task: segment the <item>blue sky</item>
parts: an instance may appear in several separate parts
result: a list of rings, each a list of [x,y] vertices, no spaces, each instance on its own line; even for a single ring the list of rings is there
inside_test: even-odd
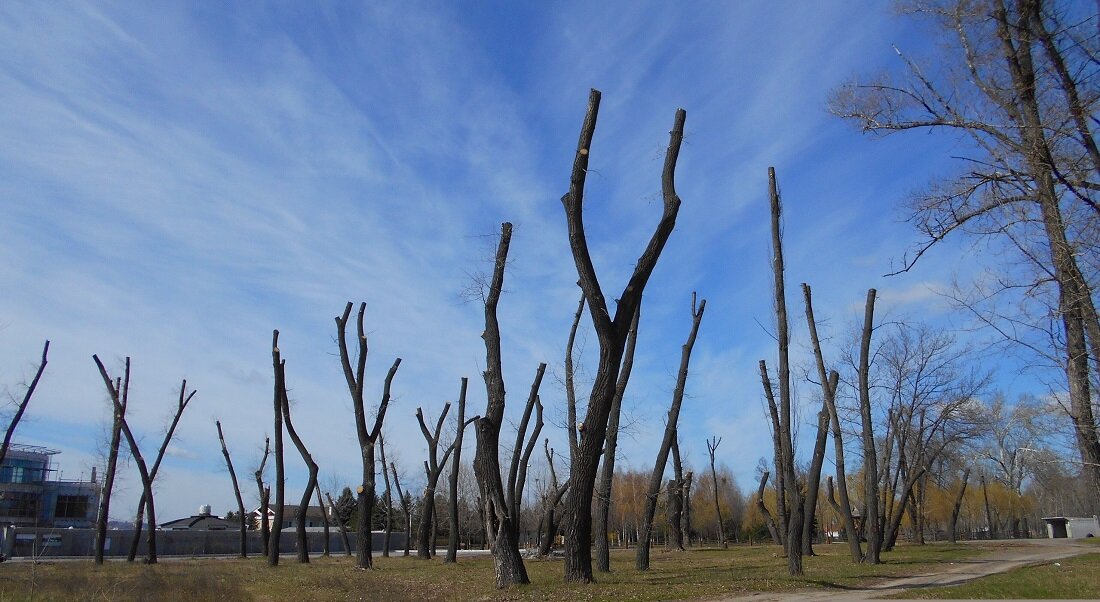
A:
[[[704,465],[706,436],[724,436],[719,455],[748,488],[758,458],[771,456],[755,362],[775,355],[764,325],[770,322],[766,169],[776,165],[784,195],[788,279],[797,345],[804,345],[798,282],[812,283],[819,320],[838,338],[872,285],[881,289],[882,311],[943,317],[945,303],[932,292],[970,269],[970,248],[951,243],[933,251],[911,274],[882,279],[916,236],[904,222],[900,202],[943,169],[956,140],[926,134],[872,141],[826,112],[829,92],[854,75],[900,67],[891,43],[920,53],[927,45],[920,32],[881,2],[609,3],[185,3],[4,3],[0,8],[0,256],[0,381],[12,391],[31,374],[43,339],[52,340],[50,367],[16,439],[56,447],[67,479],[95,465],[109,416],[105,392],[90,356],[96,352],[118,370],[123,356],[133,356],[131,423],[152,454],[183,377],[198,390],[159,478],[158,513],[167,521],[209,502],[221,513],[234,506],[212,423],[221,418],[239,471],[251,471],[271,422],[270,330],[279,328],[297,427],[321,466],[322,480],[350,483],[358,469],[353,417],[336,354],[334,320],[348,300],[368,302],[368,399],[378,400],[385,371],[397,355],[403,358],[386,427],[392,452],[415,485],[425,450],[413,413],[421,405],[431,417],[457,395],[459,377],[471,377],[469,413],[483,412],[481,307],[461,298],[472,274],[484,270],[502,220],[516,223],[501,317],[511,414],[516,413],[539,360],[559,374],[569,322],[578,295],[561,204],[590,87],[604,92],[585,203],[589,240],[605,291],[619,291],[658,217],[661,158],[676,107],[689,115],[676,184],[683,202],[678,223],[646,293],[637,361],[626,404],[634,429],[621,443],[624,465],[649,469],[672,391],[693,289],[708,300],[681,419],[682,445],[689,463]],[[562,450],[563,395],[555,377],[543,387],[550,436]],[[113,517],[130,516],[140,490],[131,466]],[[305,484],[295,450],[289,448],[290,491]],[[595,339],[582,334],[585,366],[596,356]],[[1028,384],[1000,374],[1009,391]]]

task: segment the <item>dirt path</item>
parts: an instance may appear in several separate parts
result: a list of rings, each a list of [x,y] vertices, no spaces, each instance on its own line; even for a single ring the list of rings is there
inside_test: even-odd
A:
[[[1048,562],[1099,550],[1096,546],[1077,544],[1070,540],[1048,540],[1011,541],[1009,546],[974,559],[946,563],[932,571],[904,578],[887,581],[860,589],[839,588],[828,590],[813,590],[785,593],[762,593],[727,598],[722,602],[774,602],[809,602],[847,600],[871,600],[909,589],[957,585],[981,577],[1011,570],[1032,564]]]

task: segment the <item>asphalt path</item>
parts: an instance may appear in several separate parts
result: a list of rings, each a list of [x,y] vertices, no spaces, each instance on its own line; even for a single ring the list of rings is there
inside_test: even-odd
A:
[[[849,588],[840,586],[830,589],[780,593],[769,592],[725,598],[722,602],[744,602],[748,600],[764,602],[834,602],[840,600],[872,600],[911,589],[958,585],[978,578],[1019,568],[1030,565],[1047,563],[1087,553],[1100,551],[1100,547],[1085,544],[1066,539],[1032,539],[1028,540],[1008,540],[997,542],[1001,547],[994,551],[971,559],[942,563],[930,571],[908,577],[886,581],[862,588]]]

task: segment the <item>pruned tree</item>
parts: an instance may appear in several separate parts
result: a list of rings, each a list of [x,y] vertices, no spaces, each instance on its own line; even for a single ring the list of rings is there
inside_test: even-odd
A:
[[[565,532],[565,566],[564,577],[567,582],[592,582],[592,501],[599,462],[603,449],[627,337],[643,293],[667,240],[673,231],[681,201],[675,190],[675,171],[683,136],[686,111],[677,109],[662,170],[662,216],[648,244],[641,254],[627,283],[618,296],[614,316],[610,313],[589,252],[583,221],[584,188],[601,95],[597,89],[590,92],[587,112],[581,130],[570,178],[569,191],[562,197],[567,223],[571,250],[599,345],[599,359],[579,437],[577,452],[572,454],[570,472],[571,486],[565,502],[566,525]]]
[[[317,485],[318,467],[295,428],[292,422],[289,399],[286,387],[285,360],[281,360],[279,369],[281,373],[282,391],[282,407],[283,421],[287,432],[306,465],[308,477],[295,517],[296,525],[297,559],[299,563],[309,563],[309,545],[306,527],[308,509],[313,492]]]
[[[717,474],[715,466],[715,453],[722,440],[721,437],[715,436],[706,441],[710,462],[712,481],[714,492],[714,499],[718,525],[719,543],[724,548],[729,548],[724,531],[724,526],[721,509]],[[766,475],[762,482],[766,483]],[[762,505],[762,491],[760,497]]]
[[[540,363],[530,391],[523,415],[517,429],[517,433],[510,464],[506,497],[510,515],[516,518],[512,526],[517,543],[518,542],[521,507],[527,472],[531,457],[544,424],[543,419],[543,406],[538,394],[546,367],[546,363]],[[527,432],[533,410],[535,415],[535,423],[528,438]]]
[[[124,377],[116,379],[110,388],[114,391],[119,392],[119,403],[112,402],[112,433],[108,451],[108,457],[96,520],[96,530],[94,546],[95,552],[94,560],[95,564],[103,564],[107,536],[107,525],[109,518],[110,503],[116,474],[118,456],[122,435],[122,424],[128,399],[129,379],[129,363],[127,363]]]
[[[395,488],[401,503],[405,526],[405,537],[404,556],[410,556],[410,545],[412,537],[412,525],[411,498],[403,492],[400,483],[400,478],[395,464],[391,461],[390,468]]]
[[[390,553],[393,519],[392,515],[393,511],[393,503],[390,477],[385,452],[384,433],[379,433],[378,442],[379,456],[385,488],[384,494],[385,504],[385,521],[382,556],[389,557]]]
[[[836,395],[839,384],[839,373],[835,370],[827,372],[813,311],[811,286],[803,282],[802,287],[804,297],[806,318],[825,410],[826,410],[834,444],[834,460],[839,501],[833,496],[831,483],[828,500],[842,520],[850,553],[854,563],[862,563],[863,554],[855,524],[854,516],[848,491],[842,428],[836,406]]]
[[[439,478],[450,456],[455,451],[455,446],[460,440],[458,434],[445,450],[440,458],[438,453],[441,442],[441,432],[451,405],[448,401],[436,422],[434,431],[430,431],[425,421],[422,409],[418,407],[416,414],[422,433],[428,445],[428,458],[424,463],[426,482],[421,505],[421,517],[417,538],[417,557],[421,559],[430,559],[433,552],[431,545],[434,540],[435,527],[434,523],[436,490]],[[459,419],[464,413],[466,381],[463,381],[460,400],[462,410]],[[465,423],[458,421],[457,430],[460,434],[466,425],[474,421],[476,416]]]
[[[552,550],[554,539],[559,529],[559,525],[556,519],[555,512],[569,486],[568,478],[564,483],[559,484],[554,464],[554,450],[549,447],[549,439],[544,439],[544,449],[550,474],[550,481],[547,489],[544,494],[543,507],[543,515],[540,529],[543,533],[540,537],[537,555],[541,558],[549,556]]]
[[[895,47],[902,73],[848,84],[835,95],[830,110],[859,124],[865,132],[881,134],[911,130],[949,131],[963,136],[964,143],[951,146],[963,165],[956,177],[937,182],[910,204],[909,220],[924,238],[905,258],[899,271],[907,271],[933,246],[959,232],[994,247],[988,255],[993,273],[949,294],[956,302],[1010,346],[1030,356],[1030,365],[1044,365],[1064,375],[1065,404],[1086,478],[1090,486],[1093,512],[1100,511],[1100,440],[1092,390],[1100,372],[1100,326],[1093,287],[1097,277],[1100,155],[1093,130],[1099,104],[1095,81],[1097,55],[1096,14],[1086,4],[1048,0],[945,0],[910,4],[908,12],[929,18],[942,34],[941,54],[932,69],[921,65]]]
[[[863,527],[868,543],[867,551],[862,560],[869,564],[879,564],[882,545],[882,529],[879,505],[879,470],[871,409],[870,380],[869,369],[871,342],[874,325],[874,310],[876,289],[868,289],[865,306],[864,319],[860,340],[860,347],[857,371],[858,375],[858,393],[864,463],[863,470],[865,511],[863,515]]]
[[[344,520],[337,514],[336,521],[340,533],[345,557],[351,555],[351,547],[346,525]],[[325,495],[330,507],[335,509],[336,506],[331,496],[331,494],[326,492]]]
[[[667,504],[668,522],[670,534],[667,544],[669,548],[684,552],[684,530],[683,519],[685,508],[691,500],[684,493],[684,479],[683,470],[679,447],[679,436],[678,431],[673,440],[671,448],[673,475],[667,486]]]
[[[13,436],[17,426],[25,412],[43,374],[48,361],[48,352],[50,343],[47,339],[44,344],[40,362],[35,374],[31,381],[26,387],[22,401],[18,405],[14,414],[6,430],[2,445],[0,445],[0,464],[5,459]]]
[[[258,498],[260,514],[260,527],[263,550],[263,555],[267,558],[269,549],[270,526],[268,512],[270,496],[270,488],[264,485],[264,475],[267,460],[270,454],[270,438],[265,436],[265,444],[263,454],[257,469],[254,472],[254,476],[258,490]]]
[[[621,413],[623,400],[631,372],[636,345],[641,306],[640,302],[636,308],[626,340],[622,364],[617,380],[609,418],[602,464],[596,492],[595,530],[596,570],[603,572],[610,572],[610,553],[608,541],[610,511]],[[575,454],[571,447],[570,459]],[[575,318],[580,319],[580,311]],[[575,410],[572,418],[575,423]]]
[[[485,326],[482,336],[485,344],[487,361],[483,375],[487,392],[487,405],[483,416],[475,422],[477,441],[474,462],[475,475],[478,482],[487,538],[493,555],[495,580],[497,588],[530,582],[518,548],[517,533],[513,522],[519,519],[513,514],[507,496],[514,496],[514,488],[510,487],[507,493],[502,478],[498,451],[500,434],[505,406],[505,390],[502,369],[499,323],[497,317],[497,307],[502,290],[513,224],[506,222],[501,226],[501,234],[495,257],[493,274],[488,289],[483,291]]]
[[[247,557],[247,517],[238,481],[232,464],[231,457],[227,448],[221,424],[219,420],[215,420],[222,452],[225,459],[228,471],[230,475],[236,501],[238,505],[238,517],[240,524],[240,548],[239,555],[242,559]]]
[[[444,563],[457,563],[457,551],[459,543],[459,499],[458,484],[461,465],[461,455],[463,443],[463,436],[467,421],[465,417],[465,409],[468,378],[462,376],[461,381],[456,421],[458,427],[452,447],[453,449],[451,471],[449,477],[449,532],[447,552]],[[388,494],[388,479],[387,481],[387,496]]]
[[[338,340],[341,363],[352,401],[356,424],[356,430],[361,452],[363,483],[357,489],[358,498],[357,551],[357,567],[361,569],[373,569],[371,553],[372,544],[370,523],[375,497],[375,444],[380,434],[390,398],[392,381],[401,363],[401,358],[396,358],[385,379],[382,398],[376,414],[373,427],[368,431],[364,401],[364,385],[368,346],[364,327],[365,303],[360,304],[357,319],[357,353],[354,370],[347,342],[347,325],[353,306],[352,302],[348,302],[342,315],[336,317]]]
[[[144,502],[147,507],[146,517],[149,523],[146,564],[157,564],[155,507],[152,492],[152,480],[147,466],[136,441],[126,420],[122,400],[128,398],[128,392],[130,368],[130,357],[125,358],[124,377],[119,381],[113,382],[99,357],[93,354],[93,359],[97,366],[114,406],[120,429],[127,441],[133,458],[138,467],[145,496]]]
[[[276,472],[275,477],[275,505],[268,546],[268,565],[273,567],[279,564],[281,548],[281,534],[284,515],[285,489],[285,472],[283,442],[283,415],[282,408],[285,395],[285,374],[278,344],[279,330],[273,330],[272,345],[272,356],[274,379],[273,406],[274,418],[274,456]]]
[[[321,512],[323,524],[322,557],[326,557],[330,556],[330,518],[328,510],[324,502],[321,489],[319,484],[315,484],[314,490],[317,502]]]
[[[149,471],[150,491],[143,491],[141,500],[139,500],[137,512],[134,524],[134,531],[130,544],[127,560],[132,563],[137,555],[143,522],[143,515],[146,507],[145,498],[151,494],[151,486],[157,475],[162,461],[174,434],[179,421],[183,413],[196,391],[187,392],[187,382],[183,379],[175,412],[163,439],[153,464]],[[155,523],[151,523],[150,529],[154,528]]]
[[[681,359],[671,405],[667,417],[663,437],[649,481],[645,504],[641,533],[636,550],[636,568],[641,571],[648,570],[650,562],[650,543],[653,520],[669,454],[677,436],[677,427],[679,415],[685,391],[691,354],[706,306],[706,299],[701,300],[696,305],[696,295],[693,291],[691,308],[692,326],[688,337],[681,349]]]
[[[684,501],[680,519],[681,521],[680,531],[685,539],[688,546],[692,546],[692,497],[693,471],[687,471],[680,480],[681,496]]]

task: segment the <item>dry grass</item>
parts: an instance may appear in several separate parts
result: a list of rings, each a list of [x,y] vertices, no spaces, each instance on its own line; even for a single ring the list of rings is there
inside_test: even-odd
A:
[[[1085,555],[989,576],[957,586],[915,590],[898,595],[907,598],[962,599],[1100,599],[1100,553],[1091,553]]]
[[[597,575],[598,583],[585,586],[562,583],[562,561],[527,561],[532,585],[500,591],[492,586],[492,562],[490,557],[461,557],[459,565],[443,565],[437,560],[428,562],[407,558],[375,558],[375,571],[356,571],[351,560],[342,556],[315,560],[304,566],[287,557],[277,569],[269,569],[262,558],[168,560],[152,566],[114,562],[98,567],[89,561],[51,562],[34,567],[28,563],[0,564],[0,600],[130,600],[185,600],[227,602],[239,600],[545,600],[666,600],[699,598],[765,591],[786,591],[811,588],[840,589],[855,587],[877,579],[904,577],[938,564],[976,555],[986,548],[973,545],[900,546],[879,566],[852,565],[844,545],[817,545],[819,556],[806,559],[804,578],[786,576],[786,562],[775,547],[734,547],[728,550],[696,550],[680,554],[655,550],[649,572],[634,571],[632,551],[615,551],[612,561],[614,573]]]

